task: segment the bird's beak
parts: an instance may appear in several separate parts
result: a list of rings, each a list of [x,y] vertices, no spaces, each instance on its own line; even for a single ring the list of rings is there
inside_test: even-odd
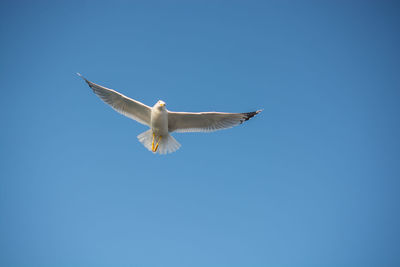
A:
[[[161,103],[160,106],[164,107],[166,105],[163,103]]]

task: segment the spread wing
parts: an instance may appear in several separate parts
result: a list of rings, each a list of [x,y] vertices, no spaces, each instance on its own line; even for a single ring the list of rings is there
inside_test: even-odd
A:
[[[80,74],[78,73],[79,76],[84,79],[89,86],[93,91],[98,96],[106,103],[118,112],[124,115],[145,125],[150,125],[151,111],[150,107],[140,102],[125,96],[111,89],[109,89],[91,82],[86,79]]]
[[[231,113],[209,112],[194,113],[180,112],[168,112],[168,127],[170,132],[176,131],[177,132],[206,132],[229,128],[240,124],[248,120],[256,115],[262,111],[258,110],[259,111],[244,113]]]

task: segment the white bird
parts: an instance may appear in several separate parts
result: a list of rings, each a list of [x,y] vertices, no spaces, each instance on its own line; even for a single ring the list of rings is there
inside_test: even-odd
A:
[[[233,127],[246,121],[262,111],[261,109],[253,112],[241,113],[205,112],[196,113],[182,112],[176,112],[168,111],[164,102],[159,100],[152,108],[140,102],[125,96],[116,91],[104,87],[91,82],[78,73],[77,74],[84,79],[91,89],[106,103],[110,105],[113,109],[122,114],[145,125],[150,127],[149,131],[144,132],[137,136],[138,140],[149,150],[153,152],[162,154],[171,153],[179,149],[181,145],[169,134],[172,132],[209,132]]]

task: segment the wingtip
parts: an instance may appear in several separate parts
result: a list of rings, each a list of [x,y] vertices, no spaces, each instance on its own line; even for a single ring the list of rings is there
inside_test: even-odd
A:
[[[241,121],[241,123],[242,123],[249,120],[250,119],[261,112],[262,111],[264,110],[262,109],[260,110],[258,110],[253,112],[243,113],[244,117]]]
[[[87,80],[84,76],[77,72],[76,74],[80,77],[91,87],[91,85],[90,81]]]
[[[86,78],[84,76],[77,72],[76,74],[83,79],[86,80]]]

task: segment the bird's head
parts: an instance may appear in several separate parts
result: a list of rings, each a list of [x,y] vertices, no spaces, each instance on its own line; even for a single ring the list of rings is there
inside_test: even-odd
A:
[[[165,109],[166,107],[166,105],[164,101],[160,100],[156,103],[156,105],[155,106],[160,109]]]

